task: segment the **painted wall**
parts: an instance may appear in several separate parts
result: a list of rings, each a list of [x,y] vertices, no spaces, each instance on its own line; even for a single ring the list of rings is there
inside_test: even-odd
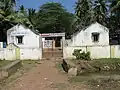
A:
[[[29,48],[39,48],[40,46],[40,39],[39,35],[37,35],[28,28],[25,27],[21,25],[17,25],[7,31],[7,43],[10,44],[8,43],[13,43],[21,48],[26,48],[24,47]],[[17,41],[17,37],[15,36],[20,36],[23,35],[23,44],[18,44]]]
[[[90,51],[91,55],[91,58],[95,59],[104,58],[120,58],[120,45],[113,45],[111,46],[107,45],[99,46],[101,45],[98,45],[94,46],[80,46],[76,47],[78,46],[74,47],[70,46],[66,47],[63,48],[63,57],[64,59],[68,59],[69,58],[70,59],[75,58],[72,54],[75,48],[76,49],[82,49],[82,51],[86,51],[84,52],[89,51]]]
[[[11,49],[5,48],[4,49],[0,49],[0,60],[19,60],[17,59],[24,60],[28,59],[27,60],[29,59],[32,60],[38,60],[42,59],[42,49],[38,48],[20,48],[20,50],[18,49],[19,50],[15,49]],[[18,55],[19,54],[21,55]]]
[[[68,46],[79,46],[94,45],[109,45],[109,30],[105,27],[99,24],[99,23],[96,23],[92,24],[84,30],[82,30],[74,34],[71,39],[71,42],[69,42]],[[92,33],[93,33],[96,32],[100,33],[99,38],[99,42],[93,42],[92,37]]]
[[[42,59],[42,52],[41,54],[42,50],[43,49],[37,48],[30,48],[32,49],[26,48],[21,48],[20,51],[20,60],[24,60],[28,59],[33,60],[38,60]]]
[[[113,45],[111,48],[111,57],[113,57],[120,58],[120,45]]]
[[[9,49],[3,48],[5,49],[0,49],[0,60],[16,60],[15,49]]]

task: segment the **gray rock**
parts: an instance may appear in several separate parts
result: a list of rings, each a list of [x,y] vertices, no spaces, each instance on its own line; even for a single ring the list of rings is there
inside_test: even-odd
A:
[[[77,76],[77,68],[70,68],[68,71],[68,75],[73,76]]]
[[[2,71],[2,76],[6,78],[7,77],[9,76],[7,71]]]

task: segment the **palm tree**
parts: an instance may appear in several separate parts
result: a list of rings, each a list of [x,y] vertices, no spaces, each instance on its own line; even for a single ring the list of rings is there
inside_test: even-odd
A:
[[[0,3],[0,27],[1,29],[0,34],[1,36],[1,32],[6,38],[6,33],[8,29],[15,25],[19,23],[23,24],[31,28],[33,27],[31,23],[28,18],[27,14],[27,10],[26,12],[23,6],[20,7],[19,11],[16,11],[14,7],[15,7],[15,1],[13,0],[1,0]]]
[[[19,23],[24,25],[30,28],[33,28],[33,26],[28,17],[29,16],[27,12],[27,8],[26,10],[23,5],[21,7],[20,5],[19,11],[18,11],[13,15],[15,16],[14,21],[15,23]]]
[[[6,24],[10,24],[10,23],[14,18],[14,13],[15,13],[13,8],[15,4],[15,3],[12,2],[12,0],[1,0],[0,3],[1,4],[2,4],[0,7],[0,26],[4,25],[3,26]]]
[[[111,3],[110,8],[111,6],[111,11],[117,10],[120,6],[120,0],[110,0]]]
[[[84,28],[84,27],[89,25],[91,22],[92,13],[91,10],[92,6],[91,5],[92,2],[89,0],[78,0],[78,2],[76,4],[75,13],[78,18],[74,25],[76,25],[78,29],[79,28]]]
[[[8,26],[10,26],[19,23],[24,24],[29,27],[33,27],[31,23],[28,18],[27,11],[22,4],[22,6],[20,6],[19,11],[17,11],[14,9],[16,2],[16,0],[3,0],[1,1],[0,2],[1,6],[0,4],[0,28],[1,26],[5,26],[6,23]],[[7,28],[3,28],[6,30],[7,30]],[[7,27],[9,28],[11,27]]]
[[[93,7],[94,19],[93,17],[94,21],[96,21],[104,25],[105,25],[106,18],[107,8],[106,1],[104,0],[95,0],[93,3]]]
[[[14,12],[15,14],[14,10],[15,4],[16,2],[13,0],[1,0],[0,3],[0,27],[1,29],[0,34],[0,38],[3,38],[1,39],[0,40],[1,41],[6,41],[6,30],[10,28],[12,26],[13,26],[12,20],[14,20]]]
[[[111,23],[112,21],[114,25],[115,23],[115,27],[113,28],[119,29],[120,25],[120,0],[112,0],[111,3],[110,7],[111,9],[111,21],[112,19]]]
[[[32,24],[33,26],[35,22],[34,21],[36,17],[36,10],[31,8],[29,8],[28,11],[28,18],[29,20]]]

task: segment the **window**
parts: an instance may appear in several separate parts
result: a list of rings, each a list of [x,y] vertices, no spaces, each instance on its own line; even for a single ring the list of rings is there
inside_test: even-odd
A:
[[[93,42],[98,42],[99,40],[99,33],[98,32],[94,32],[93,34],[92,32],[92,38]]]
[[[23,44],[23,36],[17,36],[17,43],[19,44]]]

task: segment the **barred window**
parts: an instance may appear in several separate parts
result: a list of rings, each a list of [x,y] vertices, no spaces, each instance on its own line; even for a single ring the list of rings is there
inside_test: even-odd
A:
[[[96,32],[92,33],[92,41],[95,42],[99,42],[99,37],[100,33]]]

